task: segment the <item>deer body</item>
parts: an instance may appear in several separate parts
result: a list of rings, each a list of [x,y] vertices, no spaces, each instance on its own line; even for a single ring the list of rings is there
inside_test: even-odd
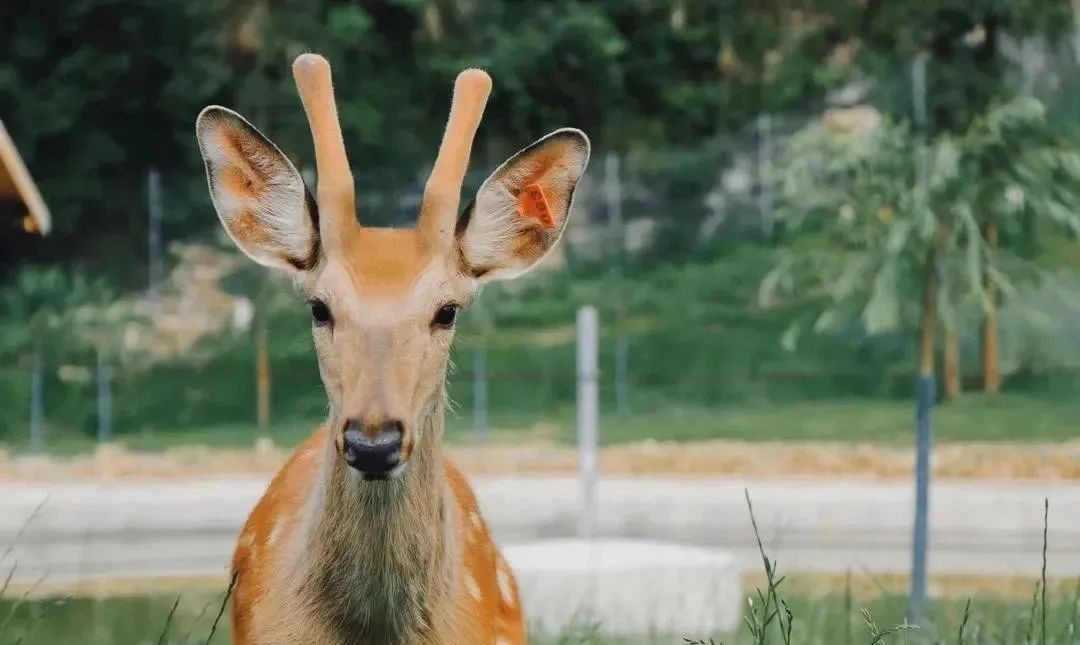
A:
[[[299,57],[293,67],[314,140],[319,186],[313,197],[288,158],[238,114],[213,106],[200,113],[196,128],[214,204],[221,222],[238,247],[259,263],[291,271],[309,304],[320,373],[330,402],[327,421],[296,452],[276,476],[246,522],[234,555],[233,638],[240,645],[301,643],[375,645],[515,645],[527,642],[524,618],[513,575],[493,543],[466,479],[442,454],[446,369],[456,313],[470,304],[482,282],[524,274],[548,252],[564,231],[575,187],[588,162],[589,140],[577,130],[556,130],[510,158],[483,183],[471,205],[459,214],[460,192],[470,149],[490,88],[490,78],[476,69],[459,74],[446,132],[424,194],[418,227],[409,229],[367,228],[357,224],[353,183],[337,119],[327,61],[307,53]]]
[[[332,452],[325,427],[318,429],[278,474],[244,527],[233,561],[233,571],[240,572],[233,593],[233,637],[238,645],[261,643],[491,643],[506,645],[526,642],[524,621],[513,576],[492,542],[467,482],[450,462],[423,464],[424,475],[393,491],[353,491],[347,486],[323,485],[335,477],[325,457]],[[363,509],[359,523],[335,521],[334,504],[354,504]],[[336,564],[351,560],[351,566],[342,571]]]

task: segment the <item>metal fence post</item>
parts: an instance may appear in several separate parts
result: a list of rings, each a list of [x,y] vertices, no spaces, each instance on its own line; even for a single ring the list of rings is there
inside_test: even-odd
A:
[[[110,369],[104,350],[99,347],[97,351],[97,395],[98,439],[99,443],[106,443],[112,440],[113,433],[112,420],[111,377]]]
[[[258,302],[256,306],[255,321],[255,359],[257,440],[270,438],[271,408],[271,396],[272,378],[269,351],[269,342],[268,313],[264,302]]]
[[[609,224],[617,249],[613,269],[614,274],[620,279],[624,276],[626,260],[626,233],[622,210],[622,188],[620,172],[620,161],[617,153],[610,152],[605,156],[604,198]],[[628,354],[629,348],[626,336],[617,326],[614,347],[614,363],[613,377],[615,412],[621,416],[626,416],[629,412]],[[620,321],[622,317],[621,307],[617,305],[615,310],[616,322]]]
[[[911,583],[911,592],[909,604],[909,612],[913,621],[920,621],[926,614],[926,589],[929,493],[930,477],[929,466],[932,437],[931,414],[934,401],[935,381],[933,375],[920,374],[917,381],[916,390],[917,405],[916,410],[917,451],[915,505]]]
[[[473,390],[475,440],[479,443],[486,443],[488,432],[487,407],[486,348],[482,343],[473,351],[473,375],[474,379]]]
[[[160,290],[163,277],[162,243],[161,226],[163,216],[161,175],[156,168],[150,168],[147,177],[148,222],[148,240],[149,272],[148,286],[151,300],[156,308],[160,303]]]
[[[909,613],[912,621],[921,621],[926,615],[926,589],[929,491],[929,466],[932,443],[931,418],[935,392],[935,381],[932,369],[928,373],[920,369],[916,384],[916,460],[915,509],[913,539],[911,585],[909,604]],[[921,129],[926,120],[925,90],[926,55],[919,55],[914,59],[911,70],[913,109],[916,123]],[[917,166],[916,189],[919,198],[925,198],[926,180],[924,162],[924,152],[921,147],[915,161]]]
[[[772,161],[772,126],[771,117],[767,112],[759,115],[756,124],[758,137],[758,177],[760,184],[758,203],[763,234],[767,239],[771,240],[774,233],[774,210],[772,189],[766,167]]]
[[[29,447],[31,452],[36,453],[43,452],[45,445],[44,375],[45,367],[44,363],[43,348],[39,345],[35,350],[31,374],[30,425]]]
[[[579,462],[581,485],[581,503],[579,511],[578,532],[581,538],[592,538],[596,511],[596,499],[598,435],[598,317],[596,309],[591,306],[580,307],[577,313],[577,377],[578,383],[577,406],[577,419]]]
[[[628,416],[630,404],[628,375],[629,369],[629,345],[627,337],[623,334],[617,334],[614,344],[615,394],[615,405],[616,413],[620,416]]]

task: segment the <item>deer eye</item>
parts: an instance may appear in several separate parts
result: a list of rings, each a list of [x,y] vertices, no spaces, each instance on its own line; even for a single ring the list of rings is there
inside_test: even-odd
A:
[[[448,304],[441,307],[436,313],[432,321],[432,326],[435,327],[447,329],[453,326],[459,307],[455,304]]]
[[[313,300],[309,302],[313,323],[318,326],[324,326],[329,324],[332,320],[331,312],[330,311],[326,304],[319,300]]]

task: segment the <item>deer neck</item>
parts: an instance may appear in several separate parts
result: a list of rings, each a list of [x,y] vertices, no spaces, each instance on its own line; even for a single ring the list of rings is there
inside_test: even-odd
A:
[[[308,567],[303,584],[313,586],[315,609],[347,643],[388,643],[413,642],[438,622],[435,609],[449,594],[453,580],[453,506],[447,485],[441,450],[444,421],[445,393],[439,392],[420,424],[417,442],[405,471],[390,481],[364,482],[343,463],[331,441],[323,471],[323,486],[316,488],[310,536],[307,553]]]

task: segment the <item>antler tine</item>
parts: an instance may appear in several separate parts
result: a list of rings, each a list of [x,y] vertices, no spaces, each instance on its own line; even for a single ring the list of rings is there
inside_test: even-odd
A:
[[[355,199],[355,185],[347,158],[334,98],[330,66],[325,58],[316,54],[307,53],[296,57],[293,66],[293,74],[309,123],[314,143],[317,174],[317,188],[316,195],[320,210],[320,234],[324,244],[340,244],[353,234],[356,222]]]
[[[492,87],[491,77],[480,69],[469,69],[460,73],[456,79],[448,123],[434,166],[425,188],[420,224],[436,241],[447,241],[452,235],[459,209],[461,188],[468,165],[472,144]]]

